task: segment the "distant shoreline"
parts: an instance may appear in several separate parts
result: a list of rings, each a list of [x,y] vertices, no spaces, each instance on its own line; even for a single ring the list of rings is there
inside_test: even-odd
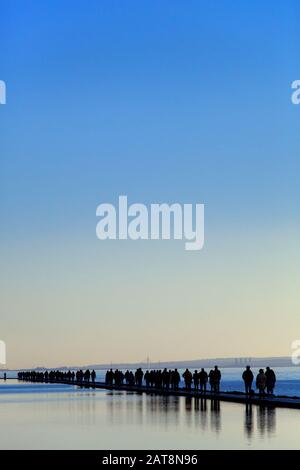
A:
[[[245,367],[245,365],[250,365],[253,367],[264,367],[268,365],[272,367],[299,367],[292,363],[291,357],[286,356],[284,357],[251,357],[229,358],[209,358],[188,360],[176,361],[150,361],[126,363],[116,362],[99,364],[95,363],[75,365],[45,366],[38,365],[40,366],[13,368],[6,368],[2,367],[0,370],[11,371],[11,372],[21,370],[39,370],[56,369],[60,370],[69,369],[92,369],[103,370],[112,368],[125,369],[131,369],[141,367],[147,369],[147,368],[158,369],[166,367],[167,368],[195,368],[203,367],[207,368],[216,365],[222,368],[238,368]]]

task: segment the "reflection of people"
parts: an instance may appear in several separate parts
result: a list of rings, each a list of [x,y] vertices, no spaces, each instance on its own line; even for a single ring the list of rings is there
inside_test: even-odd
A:
[[[264,435],[267,431],[267,433],[272,434],[276,428],[276,409],[268,405],[267,407],[263,406],[259,406],[257,409],[257,427],[261,435]]]
[[[275,373],[270,367],[266,367],[266,373],[265,371],[266,378],[266,382],[267,394],[269,395],[273,395],[273,393],[276,381],[276,377]]]
[[[253,432],[253,421],[252,408],[252,404],[246,403],[245,413],[245,417],[244,426],[245,432],[249,438],[252,436]]]
[[[250,395],[252,386],[253,379],[254,377],[249,365],[248,365],[242,375],[242,377],[244,381],[245,387],[245,391],[246,395]]]
[[[200,424],[202,428],[202,429],[206,429],[207,425],[207,417],[208,419],[207,410],[207,402],[206,398],[201,397],[200,402]]]
[[[273,433],[274,429],[275,431],[276,423],[276,408],[274,407],[268,406],[267,409],[267,429],[268,433]]]
[[[192,409],[192,401],[191,397],[187,396],[185,399],[185,408],[187,411],[191,411]]]
[[[263,369],[259,369],[259,373],[257,374],[256,381],[256,386],[259,391],[259,397],[261,398],[263,397],[265,393],[266,381],[266,376]]]
[[[206,397],[204,398],[201,397],[201,404],[200,402],[201,409],[200,407],[201,411],[206,411],[207,406],[207,402]]]
[[[211,425],[212,429],[218,433],[220,431],[221,427],[221,423],[220,404],[220,400],[215,398],[213,399],[211,399],[211,405],[210,409],[211,409],[210,417],[211,421]]]

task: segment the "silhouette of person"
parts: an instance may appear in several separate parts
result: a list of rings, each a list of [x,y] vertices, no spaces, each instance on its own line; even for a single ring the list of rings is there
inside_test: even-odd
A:
[[[273,396],[273,393],[276,381],[276,377],[275,373],[270,367],[266,367],[266,373],[265,371],[266,379],[266,384],[267,394]]]
[[[221,373],[217,366],[215,366],[214,374],[215,388],[215,392],[218,393],[219,393],[220,389]]]
[[[120,373],[118,369],[116,369],[114,375],[115,381],[115,385],[119,386],[120,385],[121,385]]]
[[[208,375],[209,380],[210,388],[211,393],[213,393],[214,389],[214,371],[215,370],[211,369]]]
[[[218,366],[216,366],[215,365],[214,370],[211,370],[209,376],[211,388],[211,391],[215,393],[219,393],[220,389],[221,372],[220,371],[218,368]]]
[[[248,365],[244,371],[242,375],[245,387],[245,392],[248,396],[251,394],[252,384],[254,378],[253,374],[249,365]]]
[[[138,368],[135,373],[135,381],[137,386],[141,387],[142,385],[143,378],[144,374],[141,368]]]
[[[147,369],[144,376],[144,377],[147,389],[148,387],[149,389],[150,381],[150,373]]]
[[[187,390],[191,390],[192,376],[191,372],[190,372],[187,368],[183,374],[183,377],[185,382],[185,386]]]
[[[173,387],[175,391],[177,391],[179,386],[180,380],[180,375],[177,368],[175,368],[175,369],[172,376],[173,383]]]
[[[166,389],[169,390],[171,381],[172,374],[172,370],[169,370],[166,377]]]
[[[89,383],[90,379],[90,371],[91,370],[87,369],[84,374],[84,378],[87,383]]]
[[[133,386],[134,384],[134,375],[132,371],[130,371],[129,374],[129,385]]]
[[[199,389],[199,375],[197,370],[195,370],[193,375],[193,379],[194,387],[195,391],[198,391]]]
[[[124,375],[124,377],[126,385],[129,385],[130,375],[129,370],[127,369]]]
[[[208,379],[208,375],[204,368],[201,368],[201,371],[199,373],[200,387],[201,393],[206,393],[206,388]]]
[[[79,371],[80,383],[82,384],[84,376],[84,374],[83,370],[81,370]]]
[[[163,389],[166,389],[167,388],[168,376],[168,372],[166,368],[165,367],[162,373],[162,385]]]
[[[267,379],[263,369],[259,369],[259,373],[257,374],[256,381],[256,386],[259,391],[259,397],[262,398],[264,397],[265,393],[266,381]]]

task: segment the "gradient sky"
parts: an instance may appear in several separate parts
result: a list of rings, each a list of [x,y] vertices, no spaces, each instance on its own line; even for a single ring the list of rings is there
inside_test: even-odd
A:
[[[291,355],[291,341],[300,337],[299,295],[300,287],[299,147],[300,107],[291,104],[291,81],[300,79],[299,42],[299,1],[243,1],[73,0],[17,1],[0,0],[0,78],[7,84],[7,104],[0,107],[1,326],[0,339],[6,341],[8,368],[117,361],[170,360],[223,356]],[[116,203],[120,194],[128,194],[129,203],[205,203],[205,248],[200,252],[186,252],[182,241],[99,241],[95,236],[97,205],[102,202]]]

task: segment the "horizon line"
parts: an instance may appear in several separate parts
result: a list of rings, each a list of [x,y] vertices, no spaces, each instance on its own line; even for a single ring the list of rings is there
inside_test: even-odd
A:
[[[272,360],[290,360],[292,366],[296,366],[292,362],[290,356],[240,356],[238,357],[230,356],[228,357],[209,357],[193,359],[164,360],[149,361],[145,360],[139,361],[120,362],[116,361],[112,362],[105,362],[101,363],[93,362],[87,363],[83,365],[71,365],[49,366],[37,365],[30,367],[20,367],[8,368],[3,365],[0,370],[6,370],[8,371],[44,369],[48,370],[51,369],[55,370],[64,369],[74,369],[87,368],[92,366],[96,366],[100,368],[104,368],[116,366],[128,366],[145,365],[149,364],[149,366],[153,365],[157,365],[183,363],[189,363],[209,361],[243,361]],[[235,367],[239,367],[245,365],[244,363],[242,364],[236,364]],[[228,367],[227,365],[222,367]]]

